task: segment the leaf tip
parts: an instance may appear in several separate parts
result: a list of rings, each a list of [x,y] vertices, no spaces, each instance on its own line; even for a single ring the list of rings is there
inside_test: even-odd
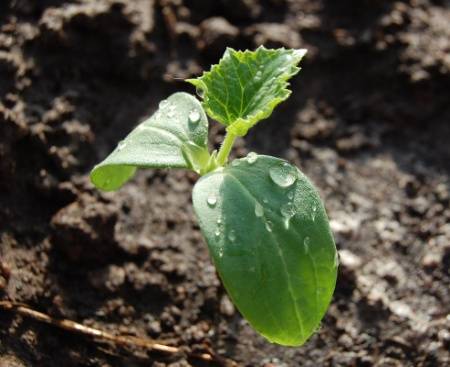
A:
[[[308,50],[306,49],[294,49],[293,52],[295,56],[295,57],[299,59],[299,61],[307,54]]]

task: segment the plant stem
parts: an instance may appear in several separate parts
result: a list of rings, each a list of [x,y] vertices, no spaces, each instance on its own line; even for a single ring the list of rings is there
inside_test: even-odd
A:
[[[217,157],[217,161],[220,166],[222,166],[226,164],[229,155],[233,145],[236,138],[236,135],[233,134],[229,132],[228,131],[220,149]]]

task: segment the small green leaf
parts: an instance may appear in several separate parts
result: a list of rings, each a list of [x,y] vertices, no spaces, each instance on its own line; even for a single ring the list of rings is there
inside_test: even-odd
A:
[[[116,190],[132,177],[138,167],[149,168],[190,168],[198,172],[209,161],[209,155],[207,147],[208,121],[202,107],[196,98],[186,93],[176,93],[160,103],[158,111],[135,128],[104,161],[97,165],[91,172],[91,179],[95,186],[106,191]]]
[[[284,345],[302,345],[317,328],[330,302],[335,286],[338,263],[337,253],[325,210],[317,192],[308,179],[295,167],[282,160],[267,156],[258,156],[253,153],[246,158],[233,161],[231,165],[214,171],[202,177],[194,187],[193,198],[194,208],[214,262],[225,287],[236,306],[253,327],[269,340]]]
[[[213,66],[209,72],[204,72],[202,76],[196,79],[189,79],[188,82],[196,86],[198,94],[203,98],[203,105],[208,115],[212,118],[227,126],[227,130],[238,136],[244,136],[251,127],[261,120],[270,116],[274,108],[281,102],[287,99],[291,92],[288,88],[288,80],[300,70],[297,66],[307,51],[303,49],[296,50],[290,49],[267,49],[261,46],[255,51],[238,51],[228,48],[219,63]]]

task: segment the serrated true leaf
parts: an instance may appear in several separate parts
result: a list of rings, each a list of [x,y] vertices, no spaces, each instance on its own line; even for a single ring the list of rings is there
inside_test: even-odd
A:
[[[159,108],[151,117],[140,124],[126,137],[108,157],[94,168],[91,173],[91,180],[99,188],[106,191],[116,190],[135,174],[136,168],[142,167],[149,168],[191,168],[198,171],[205,165],[209,158],[207,147],[208,123],[204,110],[196,98],[186,93],[176,93],[160,103]]]
[[[228,48],[219,63],[213,66],[209,72],[205,72],[200,78],[186,80],[196,87],[199,95],[203,97],[203,106],[209,116],[227,126],[227,130],[236,135],[242,136],[246,134],[248,130],[259,121],[270,116],[274,108],[281,102],[288,98],[291,92],[288,88],[288,80],[300,70],[297,65],[307,51],[303,49],[296,50],[290,49],[268,49],[260,47],[255,51],[238,51]]]
[[[311,183],[298,169],[284,161],[273,157],[252,155],[246,159],[237,160],[231,165],[202,177],[195,186],[193,194],[194,208],[214,262],[225,287],[236,306],[253,327],[269,340],[284,345],[302,345],[317,328],[330,302],[335,286],[338,265],[337,253],[325,210],[317,192]]]

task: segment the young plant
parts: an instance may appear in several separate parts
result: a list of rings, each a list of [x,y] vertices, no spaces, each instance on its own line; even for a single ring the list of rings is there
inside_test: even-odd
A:
[[[133,130],[106,159],[92,170],[91,179],[95,186],[106,191],[116,190],[134,175],[137,168],[185,168],[194,170],[202,176],[193,188],[193,206],[219,275],[231,299],[242,314],[255,329],[270,341],[284,345],[295,346],[303,344],[317,328],[330,302],[335,286],[338,262],[337,253],[325,210],[317,191],[308,179],[298,168],[279,158],[251,153],[245,158],[234,160],[228,165],[228,157],[237,136],[245,136],[249,130],[261,120],[270,116],[274,108],[289,97],[288,80],[301,69],[297,66],[306,50],[272,49],[261,47],[254,51],[236,51],[228,48],[220,62],[199,78],[186,80],[197,88],[202,104],[192,94],[176,93],[160,103],[156,113]],[[226,126],[227,134],[219,151],[208,152],[208,121],[206,115]]]

